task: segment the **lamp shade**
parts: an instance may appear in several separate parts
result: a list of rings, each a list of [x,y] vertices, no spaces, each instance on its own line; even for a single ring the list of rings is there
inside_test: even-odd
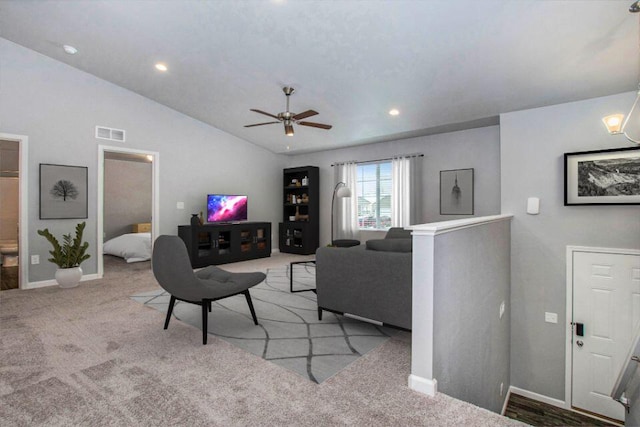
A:
[[[613,135],[622,133],[623,118],[624,120],[624,114],[614,114],[604,117],[602,120],[606,127],[609,133]]]
[[[336,197],[341,198],[347,198],[351,197],[351,191],[349,187],[343,186],[338,189],[336,193]]]

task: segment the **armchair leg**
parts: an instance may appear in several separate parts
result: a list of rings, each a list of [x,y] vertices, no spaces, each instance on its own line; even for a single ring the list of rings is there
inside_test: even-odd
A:
[[[251,314],[253,318],[255,326],[256,325],[258,325],[258,323],[254,308],[252,302],[250,295],[249,290],[247,290],[243,292],[245,295]]]
[[[322,319],[323,309],[320,307],[318,307],[318,318],[320,322]]]
[[[172,295],[170,299],[170,303],[169,304],[166,318],[164,326],[165,331],[167,329],[170,321],[176,298]]]
[[[203,345],[207,345],[207,335],[208,315],[208,308],[210,303],[211,302],[206,300],[202,300],[202,321],[203,341]]]
[[[208,301],[208,311],[211,312],[212,310],[212,301]]]

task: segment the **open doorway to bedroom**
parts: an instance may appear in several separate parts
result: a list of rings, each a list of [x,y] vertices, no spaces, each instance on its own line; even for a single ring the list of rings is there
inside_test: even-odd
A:
[[[132,270],[149,269],[152,244],[158,228],[158,200],[157,195],[158,153],[115,147],[100,146],[99,154],[98,205],[98,273],[101,277],[106,274]]]

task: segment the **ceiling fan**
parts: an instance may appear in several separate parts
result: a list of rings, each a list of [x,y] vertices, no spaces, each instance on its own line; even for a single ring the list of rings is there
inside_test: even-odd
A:
[[[286,111],[278,113],[277,115],[272,114],[256,109],[250,109],[250,111],[256,112],[273,118],[279,120],[269,122],[246,125],[243,127],[252,127],[279,123],[283,122],[286,136],[293,136],[294,133],[293,124],[318,128],[329,130],[333,127],[330,125],[312,122],[302,121],[304,119],[319,114],[319,113],[313,110],[309,110],[296,114],[289,111],[289,97],[294,92],[294,88],[290,87],[284,87],[283,90],[286,96]]]

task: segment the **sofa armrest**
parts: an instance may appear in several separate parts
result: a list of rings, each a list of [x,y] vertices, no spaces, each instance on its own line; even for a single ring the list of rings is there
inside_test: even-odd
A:
[[[407,329],[411,329],[412,263],[412,253],[386,252],[367,250],[362,246],[351,248],[322,247],[316,251],[316,282],[318,306],[326,309],[353,314]]]

